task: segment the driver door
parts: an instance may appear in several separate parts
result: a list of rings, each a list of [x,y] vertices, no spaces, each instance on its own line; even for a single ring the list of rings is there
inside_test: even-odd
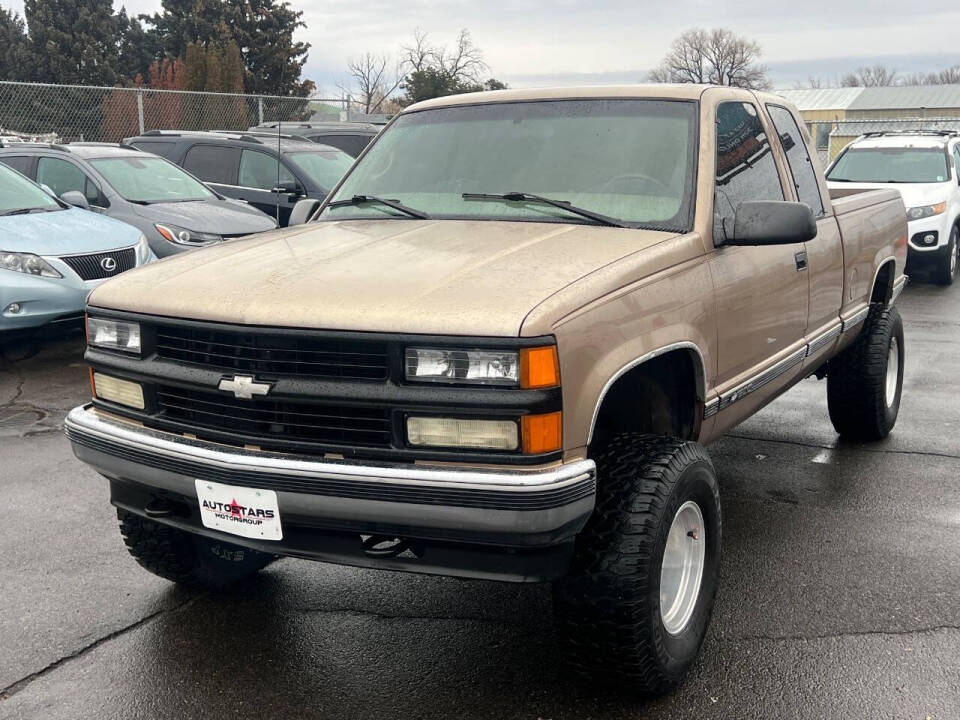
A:
[[[734,215],[741,201],[786,200],[782,178],[775,156],[767,121],[754,104],[747,102],[721,102],[716,109],[716,159],[713,236],[715,248],[709,262],[715,289],[718,341],[716,386],[720,393],[719,408],[721,423],[727,426],[734,424],[764,403],[771,390],[802,363],[805,346],[803,341],[808,319],[809,289],[805,243],[764,246],[736,246],[724,244],[727,235],[732,232]]]

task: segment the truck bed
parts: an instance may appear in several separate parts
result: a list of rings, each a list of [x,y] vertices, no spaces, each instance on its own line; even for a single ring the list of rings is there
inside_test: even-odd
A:
[[[844,189],[831,188],[829,192],[834,212],[837,216],[845,215],[866,208],[875,206],[901,198],[899,191],[892,189]]]

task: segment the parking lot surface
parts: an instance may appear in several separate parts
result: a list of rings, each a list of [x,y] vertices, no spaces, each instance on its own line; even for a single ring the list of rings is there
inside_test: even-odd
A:
[[[899,421],[891,437],[876,445],[840,444],[827,416],[825,383],[807,379],[710,449],[721,482],[724,519],[721,582],[712,624],[695,670],[677,692],[653,701],[569,685],[558,673],[547,586],[521,586],[364,570],[284,559],[240,587],[218,594],[182,590],[141,570],[123,548],[105,481],[75,459],[59,427],[67,410],[90,395],[79,335],[50,341],[40,348],[6,347],[0,369],[0,718],[408,718],[960,718],[960,287],[909,286],[898,302],[906,327],[906,373]]]

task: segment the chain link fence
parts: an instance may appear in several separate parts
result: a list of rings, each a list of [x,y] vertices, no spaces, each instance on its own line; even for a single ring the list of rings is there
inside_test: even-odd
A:
[[[807,121],[807,126],[818,152],[822,164],[825,169],[848,144],[862,135],[870,133],[914,131],[960,131],[960,117],[873,118],[855,117],[824,121]]]
[[[42,84],[1,81],[0,86],[0,135],[15,136],[28,140],[52,142],[90,141],[113,142],[151,130],[244,130],[264,122],[300,122],[308,120],[349,121],[356,113],[356,104],[348,97],[329,99],[315,97],[303,98],[257,95],[159,90],[143,88],[121,88]]]

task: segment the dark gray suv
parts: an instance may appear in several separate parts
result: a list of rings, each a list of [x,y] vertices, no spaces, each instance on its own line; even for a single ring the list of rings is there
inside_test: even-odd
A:
[[[302,137],[316,143],[332,146],[342,150],[353,158],[357,157],[384,126],[362,122],[330,122],[281,122],[265,123],[249,128],[253,132],[280,132],[284,135]]]
[[[196,178],[165,159],[133,148],[103,143],[75,143],[64,145],[17,143],[0,149],[0,161],[40,184],[46,186],[65,202],[132,224],[143,232],[155,254],[162,257],[194,248],[275,228],[276,224],[272,218],[249,205],[232,200],[213,191]]]
[[[337,148],[316,144],[301,138],[281,137],[257,133],[186,131],[151,131],[140,136],[124,139],[125,144],[165,157],[199,178],[216,191],[228,197],[244,201],[276,218],[280,226],[287,226],[291,211],[298,201],[306,198],[323,200],[353,163],[353,158]]]

